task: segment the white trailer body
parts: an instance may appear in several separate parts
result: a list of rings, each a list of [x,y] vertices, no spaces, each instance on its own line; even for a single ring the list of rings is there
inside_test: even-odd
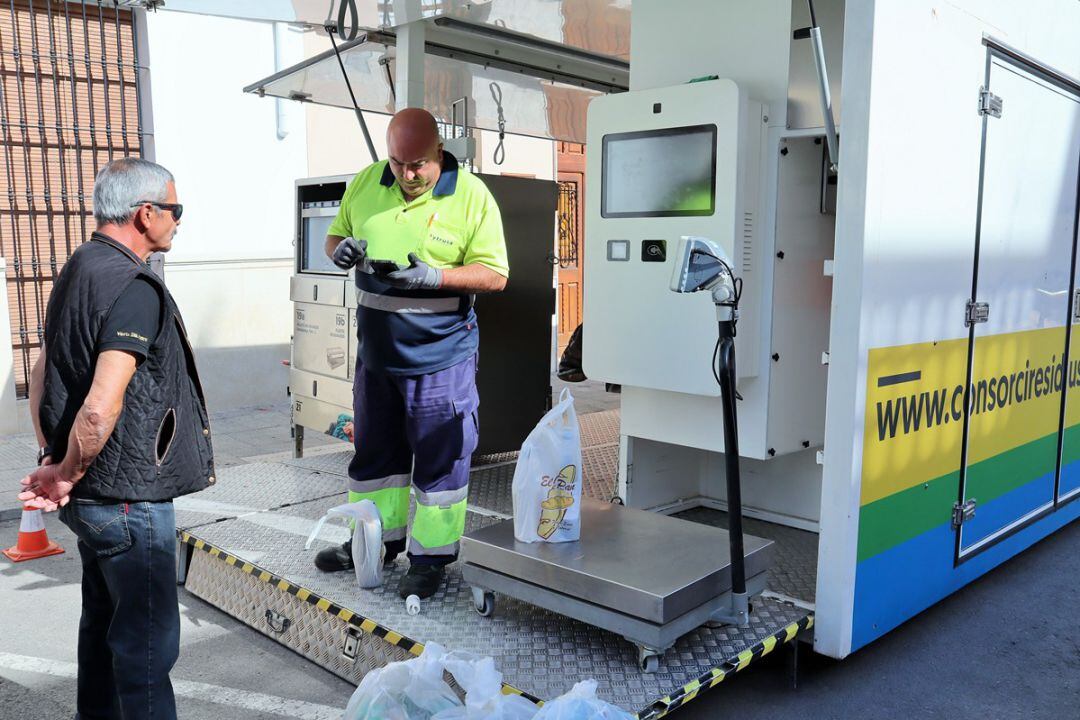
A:
[[[1080,437],[1075,426],[1080,420],[1080,351],[1074,349],[1080,117],[1080,59],[1075,40],[1080,8],[1073,2],[1040,2],[1037,8],[1006,2],[819,2],[840,133],[838,193],[832,194],[819,111],[809,123],[806,105],[817,97],[794,89],[805,77],[810,41],[788,43],[806,6],[786,0],[664,3],[638,0],[632,14],[631,93],[594,99],[589,116],[585,370],[589,376],[623,384],[620,494],[629,505],[672,512],[696,505],[724,507],[721,405],[709,375],[712,344],[711,303],[704,295],[676,296],[666,290],[671,262],[646,263],[644,244],[705,234],[726,250],[746,277],[738,347],[743,497],[747,516],[818,532],[815,650],[843,658],[1080,515]],[[714,214],[670,213],[629,221],[601,205],[620,181],[604,174],[620,163],[600,148],[634,127],[668,133],[709,122],[718,127]],[[656,43],[656,27],[679,27],[677,49]],[[725,116],[714,104],[733,93],[743,112]],[[748,136],[741,122],[754,114],[759,107],[761,132]],[[741,138],[733,153],[722,140]]]

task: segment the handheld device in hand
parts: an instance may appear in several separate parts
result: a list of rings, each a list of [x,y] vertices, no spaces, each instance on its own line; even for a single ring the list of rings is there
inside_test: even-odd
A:
[[[394,261],[384,260],[369,259],[368,262],[372,272],[377,275],[385,275],[404,268]]]

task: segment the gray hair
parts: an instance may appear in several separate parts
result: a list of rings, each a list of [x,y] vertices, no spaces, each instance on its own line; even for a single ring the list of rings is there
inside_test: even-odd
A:
[[[93,191],[94,216],[99,225],[110,224],[124,225],[131,220],[140,201],[164,202],[167,197],[167,183],[175,181],[173,175],[161,165],[139,158],[127,157],[108,162],[97,174]]]

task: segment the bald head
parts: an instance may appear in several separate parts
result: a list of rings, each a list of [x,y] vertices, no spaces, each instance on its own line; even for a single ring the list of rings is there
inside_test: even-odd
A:
[[[433,187],[440,176],[442,159],[442,148],[436,120],[428,111],[420,108],[407,108],[394,115],[387,130],[387,142],[389,165],[403,193],[409,198],[417,197]]]

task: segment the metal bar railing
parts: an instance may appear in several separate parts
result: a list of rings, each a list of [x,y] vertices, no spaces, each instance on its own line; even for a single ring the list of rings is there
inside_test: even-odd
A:
[[[1,188],[0,247],[11,273],[11,343],[16,356],[16,383],[19,395],[26,396],[30,371],[43,338],[45,313],[51,285],[61,266],[76,248],[88,239],[92,210],[90,182],[102,165],[120,153],[141,156],[144,138],[141,107],[130,115],[132,97],[127,94],[134,84],[134,102],[141,102],[140,67],[134,17],[114,0],[90,0],[75,9],[63,0],[8,0],[6,9],[11,18],[0,36],[0,143],[3,147],[0,179],[5,180],[6,193]],[[82,58],[77,57],[79,40]]]

